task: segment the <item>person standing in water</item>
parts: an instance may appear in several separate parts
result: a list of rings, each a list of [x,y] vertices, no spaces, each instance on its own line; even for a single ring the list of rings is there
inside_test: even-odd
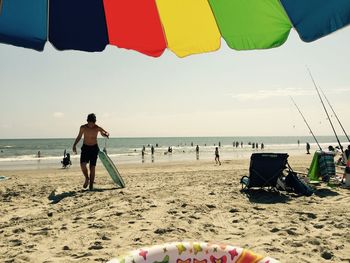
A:
[[[199,147],[197,144],[196,149],[196,159],[199,160]]]
[[[309,143],[307,141],[306,145],[306,149],[307,153],[305,154],[310,154],[310,148],[311,148]]]
[[[219,150],[217,146],[215,149],[215,160],[216,164],[220,163],[218,164],[221,165],[219,153]]]
[[[85,182],[84,183],[83,188],[87,188],[89,185],[89,189],[92,191],[95,177],[95,170],[99,148],[97,142],[97,137],[99,132],[103,137],[109,138],[109,133],[102,128],[96,125],[96,115],[92,113],[87,116],[87,124],[83,124],[80,128],[79,133],[73,145],[73,153],[77,154],[76,146],[83,136],[83,144],[81,148],[81,152],[80,161],[81,169],[85,178]],[[89,175],[87,166],[89,162],[90,176]]]

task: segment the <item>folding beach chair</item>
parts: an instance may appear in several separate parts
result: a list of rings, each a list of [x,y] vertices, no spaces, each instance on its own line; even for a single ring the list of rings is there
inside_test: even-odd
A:
[[[270,189],[276,189],[278,177],[279,178],[283,176],[283,172],[287,167],[287,160],[289,155],[286,153],[255,153],[251,155],[251,158],[249,172],[249,176],[243,176],[240,181],[244,190],[254,187],[262,188],[267,187]]]

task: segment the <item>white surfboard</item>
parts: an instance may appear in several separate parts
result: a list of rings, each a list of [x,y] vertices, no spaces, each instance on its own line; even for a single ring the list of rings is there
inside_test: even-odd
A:
[[[108,173],[111,177],[112,179],[119,187],[124,188],[125,186],[125,184],[119,172],[113,162],[105,152],[101,151],[99,151],[98,155],[102,163],[106,169]]]

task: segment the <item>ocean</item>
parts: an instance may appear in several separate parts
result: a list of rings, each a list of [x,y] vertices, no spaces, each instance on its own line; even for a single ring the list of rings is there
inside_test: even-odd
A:
[[[256,137],[182,137],[112,138],[107,140],[103,138],[98,139],[99,146],[101,150],[106,146],[108,154],[115,163],[137,163],[170,162],[196,160],[209,160],[214,159],[214,155],[215,147],[219,146],[220,156],[220,160],[225,160],[243,158],[249,158],[252,153],[257,152],[285,152],[291,154],[300,154],[305,152],[305,143],[310,142],[312,152],[319,148],[311,136],[282,136],[260,137]],[[75,138],[63,138],[61,139],[0,139],[0,170],[25,169],[41,169],[51,167],[61,167],[61,162],[64,151],[71,154],[72,165],[79,166],[79,157],[81,142],[78,145],[78,155],[72,154],[72,148]],[[336,138],[333,136],[318,136],[317,139],[324,150],[330,145],[337,146]],[[346,149],[348,143],[345,137],[340,137],[342,144]],[[151,146],[154,145],[155,151],[153,157],[151,154]],[[143,158],[141,152],[144,145],[145,149],[145,154]],[[172,154],[167,153],[168,147],[172,147]],[[196,154],[196,145],[199,145],[199,155]],[[239,142],[239,147],[233,146],[233,142]],[[253,149],[252,144],[258,144],[258,148]],[[261,143],[264,143],[264,149],[261,149]],[[37,157],[40,150],[40,158]],[[243,147],[240,146],[242,141]]]

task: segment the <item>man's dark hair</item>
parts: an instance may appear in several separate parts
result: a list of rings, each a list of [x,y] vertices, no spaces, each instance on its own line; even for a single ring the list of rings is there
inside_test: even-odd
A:
[[[87,118],[87,122],[91,122],[95,123],[96,121],[96,117],[94,113],[92,113],[88,115]]]

